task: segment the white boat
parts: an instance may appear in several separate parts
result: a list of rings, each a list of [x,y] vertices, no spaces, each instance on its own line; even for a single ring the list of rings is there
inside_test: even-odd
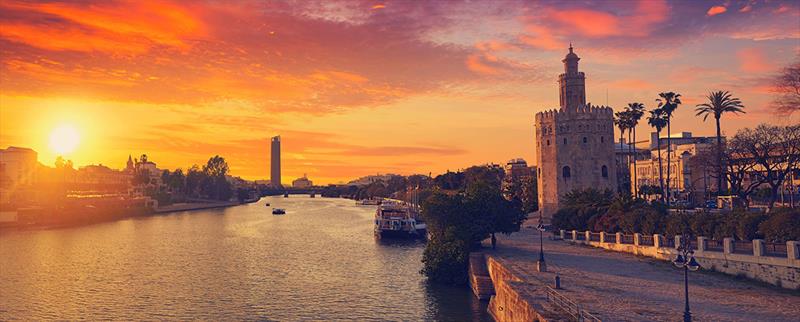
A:
[[[426,224],[421,220],[418,209],[412,205],[397,201],[383,201],[376,211],[374,232],[377,237],[382,238],[390,238],[394,237],[401,238],[425,238],[427,233],[426,228]]]

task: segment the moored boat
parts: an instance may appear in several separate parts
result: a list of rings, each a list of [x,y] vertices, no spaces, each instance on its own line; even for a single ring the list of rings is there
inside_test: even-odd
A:
[[[272,213],[274,215],[282,215],[286,213],[284,209],[280,208],[273,208]]]
[[[426,225],[421,219],[419,213],[418,208],[402,202],[383,201],[376,211],[374,232],[377,237],[382,238],[425,238],[427,232]]]

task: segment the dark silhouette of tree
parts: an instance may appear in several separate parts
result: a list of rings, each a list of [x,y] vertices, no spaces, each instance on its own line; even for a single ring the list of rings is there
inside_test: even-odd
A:
[[[662,110],[658,108],[650,111],[650,115],[648,118],[648,124],[656,129],[657,133],[658,168],[659,176],[659,182],[661,193],[660,193],[662,202],[664,202],[666,196],[663,177],[663,169],[661,151],[661,145],[660,134],[662,129],[667,125],[667,121],[665,116]]]
[[[716,124],[716,139],[717,165],[717,196],[722,195],[723,189],[723,180],[724,176],[723,165],[721,134],[720,119],[724,113],[746,113],[741,109],[745,108],[738,98],[732,97],[731,93],[727,91],[717,91],[711,93],[707,96],[708,102],[697,105],[696,112],[696,116],[702,115],[705,122],[710,114],[714,116]]]
[[[670,183],[671,173],[671,119],[673,114],[681,103],[682,103],[680,99],[681,95],[673,92],[663,92],[658,94],[660,98],[656,100],[658,102],[658,106],[666,117],[667,125],[667,159],[666,194],[666,203],[669,207],[670,202],[671,188],[670,190],[671,181]]]
[[[734,136],[737,146],[741,146],[742,152],[741,159],[751,160],[755,164],[754,168],[763,176],[763,181],[770,186],[770,193],[769,208],[772,209],[778,196],[778,190],[793,170],[797,168],[800,163],[800,125],[780,126],[774,126],[766,124],[762,124],[754,129],[748,128],[742,129]]]
[[[774,90],[779,96],[773,101],[778,113],[788,115],[798,111],[800,111],[800,60],[799,60],[784,68],[782,72],[774,79]]]
[[[525,217],[518,203],[504,199],[498,186],[485,182],[473,182],[461,193],[449,194],[437,189],[422,203],[422,214],[427,224],[430,238],[423,255],[424,268],[420,271],[433,281],[451,284],[463,284],[467,282],[468,251],[480,247],[480,242],[495,233],[509,233],[517,231]]]
[[[614,113],[614,123],[618,128],[620,132],[620,136],[619,143],[620,149],[624,154],[623,145],[623,139],[625,132],[629,129],[630,125],[630,113],[627,111],[620,111]],[[627,179],[629,183],[629,171],[620,173],[624,182]],[[626,192],[624,191],[631,186],[625,187],[624,185],[620,185],[618,189],[620,193]],[[626,169],[629,169],[629,157],[624,158],[626,165]]]
[[[198,165],[194,165],[187,170],[186,181],[186,193],[191,196],[196,197],[198,196],[203,179],[205,175],[203,173]]]
[[[645,108],[644,104],[634,102],[636,103],[629,103],[627,108],[629,112],[629,124],[632,134],[632,141],[631,143],[633,151],[633,167],[634,171],[633,180],[634,195],[638,197],[639,195],[637,177],[638,179],[637,158],[637,153],[635,145],[636,143],[636,128],[639,122],[643,116]]]

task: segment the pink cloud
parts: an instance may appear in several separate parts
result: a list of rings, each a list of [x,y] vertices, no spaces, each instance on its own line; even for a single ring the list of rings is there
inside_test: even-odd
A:
[[[769,62],[767,57],[764,55],[763,51],[757,48],[745,48],[740,50],[736,53],[739,61],[739,66],[740,70],[750,73],[763,73],[770,72],[775,70],[775,66]]]
[[[707,16],[713,16],[724,13],[728,10],[727,9],[725,6],[711,6],[706,13]]]

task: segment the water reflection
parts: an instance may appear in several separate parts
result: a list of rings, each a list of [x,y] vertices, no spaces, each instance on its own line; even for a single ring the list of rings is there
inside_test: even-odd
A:
[[[0,236],[0,320],[31,319],[195,319],[218,320],[246,319],[295,320],[425,320],[470,321],[488,320],[484,303],[477,301],[466,288],[451,288],[428,284],[419,273],[424,242],[417,240],[406,241],[376,240],[372,233],[373,207],[357,207],[347,200],[299,197],[277,198],[249,205],[120,221],[81,227],[50,230],[3,232]],[[274,216],[264,202],[287,209],[286,216]]]

